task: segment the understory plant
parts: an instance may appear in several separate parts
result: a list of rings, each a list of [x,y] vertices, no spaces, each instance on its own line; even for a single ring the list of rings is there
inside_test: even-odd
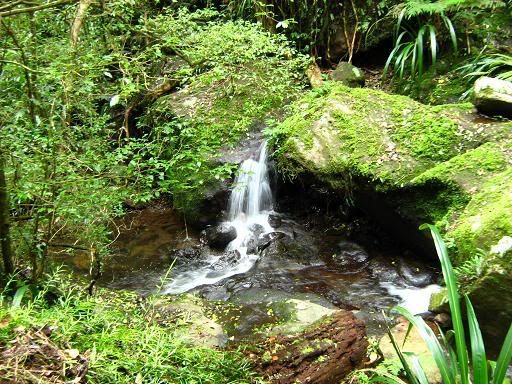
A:
[[[344,60],[351,61],[353,56],[359,49],[363,40],[362,36],[368,36],[369,26],[374,23],[376,19],[384,16],[389,8],[387,1],[374,2],[351,0],[330,1],[326,0],[306,0],[302,1],[286,0],[224,0],[228,10],[233,16],[253,20],[258,20],[266,29],[285,33],[297,46],[303,52],[308,53],[331,64],[337,63],[343,55]],[[346,47],[346,52],[339,52],[339,38],[344,40]]]
[[[165,312],[166,305],[172,306],[176,299],[153,297],[142,299],[133,293],[99,290],[95,296],[87,296],[77,289],[76,281],[65,275],[60,271],[46,276],[38,291],[33,291],[16,278],[12,278],[6,288],[0,291],[0,383],[59,383],[138,384],[259,383],[263,381],[254,373],[250,364],[239,351],[222,351],[204,346],[191,345],[187,340],[191,323],[188,312]],[[50,295],[58,287],[59,294]]]
[[[457,52],[457,37],[453,23],[445,12],[446,6],[432,7],[430,3],[421,5],[413,1],[409,1],[395,8],[392,14],[396,17],[395,38],[394,47],[387,59],[384,70],[385,77],[391,68],[393,72],[393,77],[401,81],[408,77],[419,82],[428,66],[435,66],[440,48],[445,41],[449,40],[453,51]]]
[[[480,76],[487,76],[496,77],[505,80],[512,80],[512,56],[501,53],[481,53],[469,63],[460,67],[459,69],[466,79],[467,78],[471,84]]]
[[[420,316],[416,316],[402,306],[395,307],[396,312],[405,317],[410,323],[408,333],[414,326],[426,344],[441,375],[443,384],[490,384],[502,384],[505,378],[505,374],[512,357],[512,324],[510,325],[502,347],[496,362],[488,361],[482,335],[474,309],[468,296],[464,295],[464,301],[466,312],[470,344],[467,346],[462,311],[461,298],[458,292],[456,277],[449,258],[446,246],[437,228],[431,225],[421,227],[430,229],[441,264],[443,275],[446,283],[449,305],[452,317],[453,329],[445,333],[440,330],[438,337]],[[398,344],[388,329],[389,336],[400,361],[406,381],[396,374],[374,370],[374,376],[369,379],[370,383],[402,384],[406,382],[413,384],[428,384],[427,376],[417,356],[412,353],[402,352]]]

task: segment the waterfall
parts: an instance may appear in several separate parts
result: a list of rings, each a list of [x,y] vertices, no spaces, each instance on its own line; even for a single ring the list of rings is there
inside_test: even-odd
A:
[[[239,256],[238,260],[234,263],[223,264],[223,255],[210,254],[203,262],[203,266],[196,269],[191,269],[179,272],[172,278],[172,282],[166,287],[165,293],[181,293],[202,285],[213,284],[231,276],[249,271],[259,259],[259,255],[255,254],[254,245],[260,236],[273,231],[268,222],[269,214],[272,209],[272,193],[268,176],[267,153],[267,143],[263,142],[259,149],[257,154],[242,162],[234,184],[228,204],[227,224],[233,226],[236,230],[236,238],[227,245],[224,256],[232,252]],[[248,248],[251,243],[253,244],[252,251],[248,252]]]
[[[229,213],[229,219],[232,221],[244,216],[248,218],[253,217],[264,211],[270,210],[272,206],[272,196],[268,177],[267,160],[267,144],[265,141],[260,147],[257,162],[253,159],[248,159],[243,162],[240,167],[239,173],[235,181],[235,185],[230,198],[228,207]]]

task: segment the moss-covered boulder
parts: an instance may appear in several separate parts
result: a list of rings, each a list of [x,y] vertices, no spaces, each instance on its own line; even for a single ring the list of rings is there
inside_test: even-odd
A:
[[[490,292],[512,291],[512,252],[506,246],[512,234],[512,122],[485,120],[475,114],[469,104],[426,106],[406,97],[387,94],[376,90],[347,88],[343,86],[329,84],[324,88],[311,92],[293,106],[289,117],[272,132],[278,165],[282,171],[292,176],[303,174],[313,175],[333,188],[344,192],[358,203],[360,207],[378,218],[400,222],[387,225],[418,235],[406,235],[410,239],[420,239],[418,225],[424,222],[433,222],[443,230],[455,263],[463,266],[466,271],[474,269],[474,278],[466,280],[465,289],[472,293],[480,312],[489,314],[506,325],[512,318],[512,303],[502,295],[489,299]],[[480,263],[485,268],[476,268],[474,260],[476,254],[485,254]]]

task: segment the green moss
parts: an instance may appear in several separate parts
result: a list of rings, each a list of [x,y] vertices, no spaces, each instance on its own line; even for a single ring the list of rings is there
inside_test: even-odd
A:
[[[457,246],[457,261],[461,262],[466,259],[475,254],[477,249],[482,249],[486,253],[490,251],[492,246],[496,245],[503,236],[512,236],[512,168],[505,171],[490,179],[483,186],[481,192],[475,194],[459,218],[451,227],[447,234],[448,237],[453,238]],[[502,264],[509,271],[512,265],[511,260],[506,261],[504,259]]]
[[[496,143],[488,142],[479,147],[452,158],[426,171],[410,182],[417,185],[435,181],[452,184],[456,183],[458,185],[468,193],[473,193],[482,183],[482,181],[504,170],[507,166],[507,160],[506,155],[503,150],[503,146]]]
[[[429,107],[416,102],[405,96],[391,95],[377,90],[350,88],[337,84],[328,83],[324,89],[311,92],[292,106],[289,118],[271,132],[270,137],[278,148],[278,164],[285,170],[297,174],[301,168],[323,175],[333,183],[337,183],[340,175],[350,175],[376,181],[383,185],[395,187],[406,183],[429,167],[458,153],[462,140],[458,132],[458,123],[449,117],[457,107],[450,106],[450,111]]]
[[[441,111],[423,106],[413,111],[408,110],[395,112],[395,121],[397,128],[391,135],[392,139],[400,143],[402,147],[406,148],[416,159],[426,159],[434,161],[441,161],[446,160],[458,153],[456,145],[460,140],[457,135],[458,125],[454,120],[442,115]]]

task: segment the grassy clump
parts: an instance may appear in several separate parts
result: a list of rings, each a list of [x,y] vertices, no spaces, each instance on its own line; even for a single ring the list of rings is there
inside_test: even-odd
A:
[[[160,321],[152,299],[141,300],[131,293],[104,293],[108,296],[86,297],[72,291],[58,298],[53,305],[48,305],[44,299],[46,294],[44,290],[24,305],[7,300],[5,291],[0,297],[0,349],[4,357],[16,352],[12,359],[6,358],[0,364],[0,377],[22,383],[43,380],[50,376],[60,383],[72,379],[80,374],[78,367],[86,367],[85,379],[90,383],[253,383],[260,382],[254,375],[248,362],[238,352],[225,352],[204,347],[190,346],[179,335],[186,331],[187,320],[175,320],[173,325]],[[26,339],[30,341],[31,348],[24,348]]]

